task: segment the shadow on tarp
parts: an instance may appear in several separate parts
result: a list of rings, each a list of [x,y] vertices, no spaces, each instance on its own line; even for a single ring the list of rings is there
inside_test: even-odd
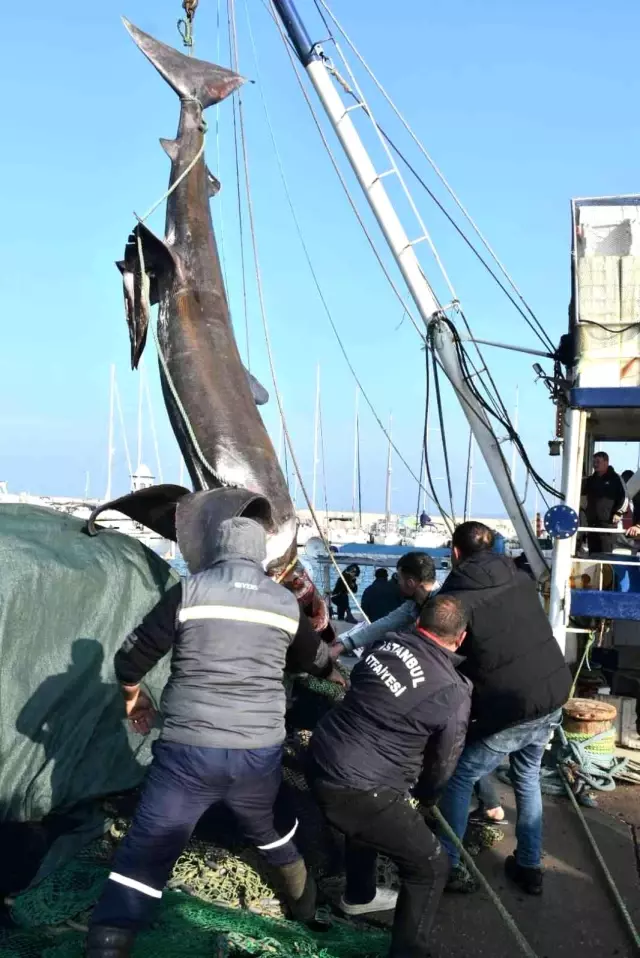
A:
[[[33,789],[39,789],[45,781],[52,812],[39,821],[11,821],[11,810],[0,810],[0,895],[14,894],[25,888],[34,880],[51,849],[56,845],[56,857],[66,861],[91,839],[105,830],[109,820],[99,795],[69,806],[69,795],[74,793],[69,777],[83,775],[89,780],[94,762],[98,742],[102,743],[101,775],[117,762],[118,780],[139,781],[145,771],[136,758],[126,726],[118,683],[102,681],[104,650],[96,639],[80,638],[71,644],[71,660],[64,672],[48,676],[24,705],[16,719],[16,731],[42,748],[41,772],[34,776]],[[83,702],[87,710],[87,729],[82,724]],[[75,699],[79,705],[76,709],[70,705]]]

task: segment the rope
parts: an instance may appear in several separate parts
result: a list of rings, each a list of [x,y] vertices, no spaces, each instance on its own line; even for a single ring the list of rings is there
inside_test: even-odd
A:
[[[426,478],[431,490],[432,497],[436,504],[451,536],[453,535],[455,524],[455,516],[449,516],[437,496],[429,462],[428,437],[429,408],[430,394],[430,358],[428,350],[425,350],[425,375],[426,383],[425,406],[424,428],[423,437],[423,452]]]
[[[564,788],[585,831],[588,840],[599,864],[619,910],[636,948],[636,953],[640,953],[640,937],[625,903],[610,872],[590,829],[566,775],[565,769],[559,766],[559,772]]]
[[[185,18],[177,20],[177,28],[185,46],[188,50],[189,55],[192,55],[194,43],[193,32],[193,21],[198,4],[198,0],[183,0],[182,6],[185,12]]]
[[[202,116],[201,120],[203,135],[202,143],[200,148],[195,156],[182,173],[176,179],[165,192],[158,201],[153,204],[141,218],[134,214],[139,223],[144,223],[161,204],[166,201],[185,178],[190,173],[204,153],[206,137],[206,122]],[[199,103],[199,101],[194,98],[194,102]],[[202,109],[201,103],[200,108]]]
[[[422,484],[391,437],[361,381],[349,357],[325,296],[307,246],[286,177],[264,93],[255,41],[248,10],[248,6],[245,0],[245,9],[261,99],[283,187],[304,255],[321,302],[333,332],[351,375],[361,392],[378,426],[402,463],[421,489],[437,505],[428,491]],[[404,314],[408,315],[421,338],[423,337],[415,320],[404,304],[401,295],[379,257],[372,240],[351,198],[348,187],[340,172],[328,143],[323,134],[312,105],[301,83],[295,67],[295,61],[289,56],[303,94],[311,111],[324,144],[353,209],[388,280],[403,306]],[[287,50],[286,38],[282,35]],[[359,491],[359,503],[361,498]]]
[[[517,942],[523,954],[530,958],[537,958],[537,954],[532,948],[516,924],[513,918],[500,899],[476,865],[473,859],[438,808],[434,806],[432,811],[441,829],[456,847],[470,871],[486,892],[497,909],[500,915]]]
[[[236,95],[232,98],[234,147],[236,174],[237,204],[238,210],[242,284],[243,300],[243,308],[247,365],[247,369],[251,372],[249,326],[248,317],[248,298],[246,276],[243,215],[241,193],[239,142],[236,111],[237,106],[238,115],[242,114],[243,108],[242,96],[240,91],[236,91]],[[235,15],[235,7],[231,0],[227,0],[227,14],[229,34],[229,40],[232,68],[238,73],[238,54],[237,33]]]
[[[240,111],[240,133],[244,166],[248,216],[256,277],[256,286],[268,360],[276,400],[286,442],[289,448],[293,465],[301,488],[312,518],[329,557],[345,587],[366,622],[370,621],[364,612],[357,598],[351,589],[336,561],[329,543],[322,530],[318,518],[303,480],[301,471],[290,434],[277,378],[264,297],[254,218],[248,158],[244,128],[243,116]],[[234,6],[235,0],[229,0],[230,5]]]
[[[324,0],[316,0],[316,6],[320,3],[350,48],[404,127],[437,176],[500,270],[540,330],[537,334],[540,338],[545,337],[553,352],[555,347],[542,325],[499,258],[441,171],[373,72],[327,4]],[[417,175],[391,141],[388,142],[413,173]],[[323,16],[323,21],[328,26]]]
[[[444,421],[439,377],[435,350],[432,354],[433,372],[435,384],[436,397],[438,417],[439,421],[445,469],[452,519],[455,521],[455,510],[453,496],[452,483]]]
[[[223,480],[209,462],[205,456],[194,433],[190,420],[177,391],[158,338],[156,326],[152,322],[149,324],[161,365],[174,401],[183,421],[185,428],[200,462],[211,474],[218,483],[223,486],[228,486],[228,483]],[[141,294],[145,299],[149,309],[149,282],[146,272],[142,243],[139,231],[136,235],[138,257],[141,270]]]

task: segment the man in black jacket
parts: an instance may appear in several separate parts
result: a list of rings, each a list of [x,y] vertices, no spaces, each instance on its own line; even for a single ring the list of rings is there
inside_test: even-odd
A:
[[[593,473],[582,481],[582,494],[586,499],[586,526],[605,529],[616,529],[620,521],[626,498],[626,490],[621,478],[609,464],[609,455],[605,452],[596,452],[593,459]],[[604,552],[610,552],[617,544],[617,536],[587,533],[588,550],[591,555]]]
[[[394,580],[389,581],[387,568],[379,568],[375,570],[374,580],[363,592],[361,603],[362,610],[370,622],[375,622],[384,617],[404,603],[405,598],[401,592],[398,582]]]
[[[431,925],[449,870],[446,853],[419,813],[406,800],[408,790],[415,786],[415,796],[432,805],[451,773],[464,744],[470,706],[471,684],[455,670],[460,660],[454,653],[465,636],[466,613],[454,596],[436,597],[423,608],[417,625],[411,630],[389,634],[367,652],[351,672],[351,687],[342,703],[325,716],[315,731],[310,746],[310,779],[316,799],[331,825],[346,835],[346,890],[340,906],[348,916],[394,908],[396,893],[376,887],[376,853],[386,854],[397,866],[401,883],[392,934],[390,958],[425,958]]]
[[[453,569],[443,585],[440,595],[455,595],[464,606],[468,620],[467,635],[459,653],[466,657],[461,669],[474,685],[469,740],[440,804],[441,811],[459,837],[465,832],[473,786],[480,778],[491,773],[508,753],[517,806],[517,852],[506,861],[507,874],[530,894],[542,893],[541,853],[542,807],[539,776],[543,753],[555,727],[561,723],[561,708],[569,696],[572,678],[540,602],[534,580],[505,556],[493,554],[494,534],[485,524],[471,521],[456,528],[452,541]],[[454,866],[449,885],[453,890],[470,890],[472,886],[459,862],[457,850],[448,839],[442,839]]]
[[[265,575],[266,539],[262,526],[246,517],[222,521],[215,537],[212,565],[178,584],[127,639],[115,657],[116,675],[122,684],[126,713],[140,732],[148,731],[153,717],[151,703],[140,687],[141,679],[171,649],[173,670],[162,696],[163,726],[131,829],[119,847],[106,886],[92,916],[87,945],[88,958],[126,958],[130,953],[137,929],[147,924],[173,867],[203,813],[212,805],[223,801],[234,813],[245,833],[272,867],[278,868],[294,917],[311,918],[315,910],[315,889],[293,840],[298,821],[279,831],[274,822],[273,807],[280,784],[285,711],[284,667],[328,677],[333,667],[326,647],[301,612],[293,595]]]

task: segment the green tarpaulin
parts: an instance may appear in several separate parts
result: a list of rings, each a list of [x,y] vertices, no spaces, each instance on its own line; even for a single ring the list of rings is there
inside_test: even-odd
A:
[[[167,563],[134,539],[107,530],[92,538],[83,532],[84,521],[48,509],[20,504],[0,506],[0,822],[39,822],[52,813],[71,813],[75,835],[70,841],[66,825],[42,864],[38,880],[103,826],[90,800],[138,786],[151,757],[152,736],[145,738],[134,733],[126,721],[113,667],[113,656],[123,639],[178,578]],[[148,676],[147,687],[157,698],[168,675],[168,661],[164,661]]]

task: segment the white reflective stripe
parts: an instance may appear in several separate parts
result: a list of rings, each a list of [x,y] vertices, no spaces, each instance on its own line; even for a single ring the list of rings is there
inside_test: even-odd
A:
[[[297,818],[294,825],[288,834],[272,843],[262,846],[257,846],[258,849],[263,851],[270,850],[283,846],[292,839],[296,832],[299,824]]]
[[[136,880],[120,874],[113,872],[109,874],[109,879],[122,885],[129,887],[150,897],[158,899],[162,899],[163,891],[155,889]]]
[[[279,614],[257,609],[229,606],[202,606],[184,607],[179,613],[178,619],[181,623],[201,619],[210,619],[244,622],[265,625],[281,629],[293,635],[298,631],[298,620]]]

